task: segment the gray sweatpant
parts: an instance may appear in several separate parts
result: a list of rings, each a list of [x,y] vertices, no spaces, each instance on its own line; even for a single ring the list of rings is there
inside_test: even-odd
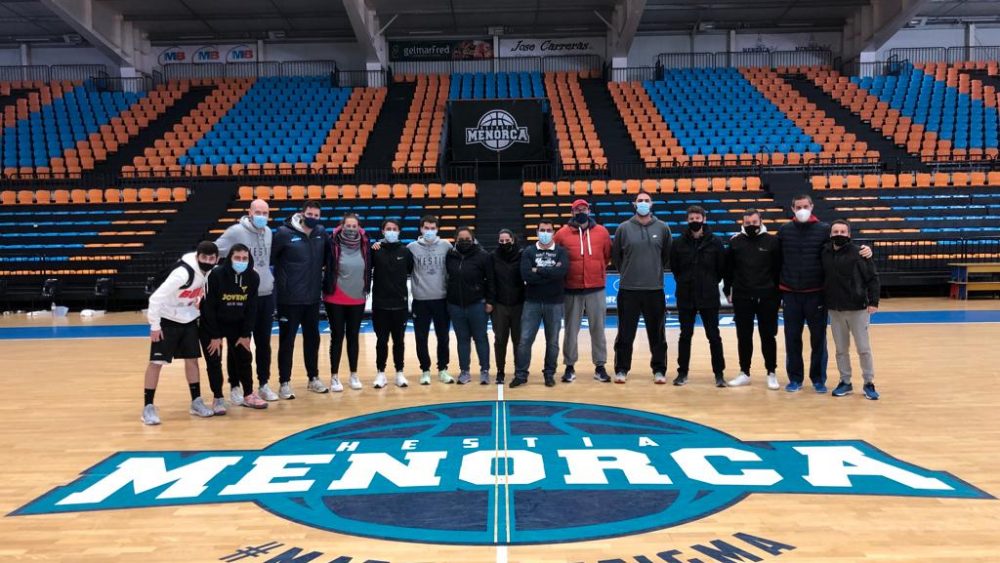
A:
[[[588,320],[591,339],[591,350],[594,366],[604,366],[607,360],[607,351],[605,335],[606,303],[606,293],[604,289],[582,294],[566,294],[564,300],[564,313],[565,335],[563,347],[564,361],[566,365],[575,365],[578,360],[578,336],[581,326],[582,317],[586,314]]]
[[[870,314],[865,309],[850,311],[829,311],[831,328],[836,350],[836,361],[840,376],[840,381],[846,383],[851,382],[852,372],[850,353],[850,341],[853,336],[863,374],[864,383],[873,383],[874,375],[874,365],[869,333]]]

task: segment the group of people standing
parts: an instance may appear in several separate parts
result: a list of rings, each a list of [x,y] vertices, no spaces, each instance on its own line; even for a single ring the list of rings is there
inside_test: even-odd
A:
[[[148,302],[152,345],[146,375],[143,423],[160,423],[153,401],[160,369],[174,358],[184,359],[194,416],[225,415],[221,351],[225,347],[231,403],[261,410],[271,401],[296,398],[291,383],[295,337],[301,329],[307,389],[316,393],[343,392],[341,362],[346,342],[348,387],[362,389],[359,371],[360,330],[369,294],[376,349],[375,388],[386,387],[390,341],[396,387],[409,386],[404,372],[405,330],[412,315],[421,385],[430,385],[435,373],[439,382],[465,384],[472,382],[472,347],[477,353],[480,384],[507,383],[507,349],[513,349],[512,389],[528,382],[533,344],[541,327],[546,341],[541,375],[546,386],[554,386],[561,344],[564,367],[561,382],[572,383],[577,375],[579,330],[587,316],[594,380],[623,384],[628,381],[640,316],[645,324],[653,383],[667,383],[665,270],[673,272],[680,329],[675,386],[687,384],[695,319],[700,318],[709,343],[712,371],[718,387],[750,385],[755,320],[760,337],[768,388],[778,389],[776,347],[779,305],[784,307],[787,392],[799,391],[803,385],[802,332],[808,325],[812,349],[809,376],[816,393],[826,393],[826,330],[828,314],[836,345],[840,382],[832,395],[842,396],[852,392],[849,343],[852,336],[861,358],[866,398],[877,399],[868,329],[869,316],[877,310],[879,287],[869,248],[852,243],[848,222],[821,223],[813,214],[809,196],[795,197],[792,220],[771,236],[756,210],[745,211],[740,232],[725,241],[711,230],[705,209],[693,205],[687,211],[687,225],[675,240],[668,225],[654,215],[651,195],[640,191],[633,200],[634,215],[617,227],[614,238],[595,220],[585,199],[573,201],[570,220],[560,228],[544,217],[537,225],[537,242],[522,248],[513,230],[501,229],[495,250],[486,252],[470,226],[457,229],[454,245],[438,236],[438,218],[422,216],[417,241],[402,243],[400,220],[388,219],[381,224],[381,238],[371,240],[355,214],[345,214],[331,231],[324,228],[320,204],[310,201],[272,233],[267,202],[259,200],[214,243],[206,241],[162,273]],[[733,307],[738,341],[739,375],[726,381],[723,346],[719,330],[720,288]],[[618,270],[617,307],[618,326],[611,374],[607,369],[606,321],[608,265]],[[318,371],[320,305],[329,319],[331,376],[327,386]],[[275,311],[278,319],[278,391],[270,388],[271,332]],[[213,400],[210,407],[201,399],[197,358],[204,352]],[[450,329],[455,331],[459,368],[457,379],[450,374]],[[256,349],[257,392],[253,392],[251,339]],[[437,353],[432,363],[428,338],[433,325]],[[494,334],[492,378],[488,325],[491,320]]]

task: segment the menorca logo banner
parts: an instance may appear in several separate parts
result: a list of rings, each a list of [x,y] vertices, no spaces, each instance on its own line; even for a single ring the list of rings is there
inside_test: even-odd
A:
[[[543,136],[543,118],[541,101],[532,99],[503,99],[499,100],[457,100],[449,102],[450,109],[449,124],[453,160],[457,162],[483,161],[490,162],[520,162],[541,161],[546,159]]]
[[[896,458],[865,442],[853,440],[744,441],[709,427],[665,415],[600,405],[541,401],[485,401],[430,405],[389,411],[324,424],[288,437],[260,450],[208,451],[141,451],[117,453],[87,470],[75,482],[58,487],[11,514],[21,516],[116,509],[239,502],[252,502],[281,518],[328,531],[382,539],[430,543],[475,545],[553,543],[629,535],[684,524],[726,509],[750,495],[791,494],[980,499],[994,498],[949,473],[922,468]]]

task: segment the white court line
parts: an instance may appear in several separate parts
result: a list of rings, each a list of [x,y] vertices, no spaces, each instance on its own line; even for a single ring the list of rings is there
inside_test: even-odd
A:
[[[503,427],[505,457],[504,462],[504,483],[506,498],[505,504],[506,510],[506,543],[510,541],[509,487],[506,471],[507,434],[506,427],[506,411],[504,403],[504,384],[497,386],[497,408],[496,415],[499,419],[501,408],[503,412],[503,422],[495,425],[497,434],[495,446],[496,473],[495,492],[494,535],[494,541],[497,545],[496,563],[508,563],[508,545],[498,543],[499,499],[499,447],[500,443],[499,434],[501,426]]]
[[[499,477],[498,472],[495,472],[494,493],[494,512],[493,516],[494,532],[493,538],[495,545],[498,541],[499,506]],[[498,464],[499,454],[499,420],[500,410],[502,403],[498,401],[495,411],[495,451],[494,462]]]

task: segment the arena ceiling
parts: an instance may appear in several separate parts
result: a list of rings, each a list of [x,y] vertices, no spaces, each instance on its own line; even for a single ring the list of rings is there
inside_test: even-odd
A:
[[[144,31],[154,43],[189,42],[266,39],[305,40],[352,40],[355,36],[342,0],[91,0],[96,4],[113,10]],[[606,34],[616,0],[365,0],[377,14],[388,38],[485,37],[490,26],[502,26],[506,34],[529,36],[581,36]],[[637,34],[738,29],[759,31],[840,30],[857,7],[869,4],[869,0],[646,0]],[[72,42],[78,40],[72,27],[48,8],[43,0],[4,0],[0,2],[0,42],[7,44],[29,42]],[[967,21],[1000,25],[1000,0],[930,0],[909,25],[929,25]]]

